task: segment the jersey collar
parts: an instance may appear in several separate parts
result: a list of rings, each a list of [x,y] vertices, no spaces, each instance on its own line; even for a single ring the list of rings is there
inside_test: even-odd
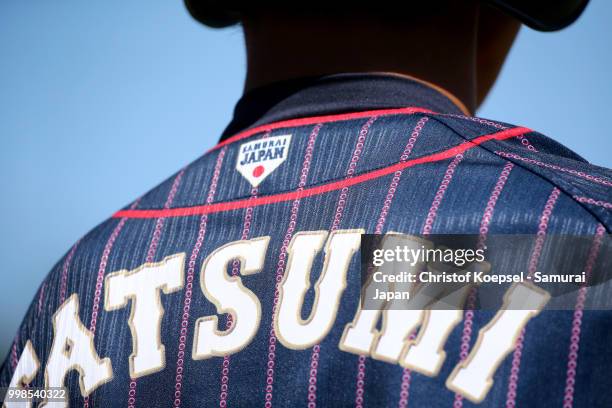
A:
[[[222,134],[222,141],[241,131],[254,127],[274,122],[307,117],[355,112],[380,109],[402,108],[410,106],[428,109],[440,113],[469,114],[464,105],[454,96],[436,85],[414,78],[402,75],[382,73],[347,73],[324,76],[304,78],[274,83],[245,93],[235,106],[233,119]]]

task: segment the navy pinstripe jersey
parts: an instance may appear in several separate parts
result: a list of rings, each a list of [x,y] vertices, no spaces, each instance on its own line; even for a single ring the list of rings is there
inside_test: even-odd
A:
[[[426,360],[407,363],[408,357],[390,351],[419,346],[409,332],[393,340],[391,331],[402,333],[401,321],[381,313],[359,313],[359,234],[397,232],[409,234],[459,233],[476,234],[537,234],[543,238],[555,232],[593,236],[590,260],[596,259],[612,225],[612,172],[590,164],[546,136],[526,128],[461,115],[443,95],[406,80],[420,107],[374,109],[272,121],[268,118],[227,139],[88,233],[70,249],[44,280],[23,321],[0,373],[0,386],[66,387],[70,406],[112,407],[271,406],[465,407],[535,406],[611,407],[612,320],[609,312],[583,311],[590,290],[586,286],[578,293],[574,312],[543,311],[516,328],[516,340],[470,372],[468,383],[457,380],[457,367],[478,352],[476,338],[496,313],[466,310],[446,335],[420,346]],[[516,263],[538,262],[535,249],[530,259],[517,259]],[[438,358],[433,372],[426,358]],[[65,406],[60,402],[48,402],[47,406]],[[421,320],[421,333],[429,327]]]

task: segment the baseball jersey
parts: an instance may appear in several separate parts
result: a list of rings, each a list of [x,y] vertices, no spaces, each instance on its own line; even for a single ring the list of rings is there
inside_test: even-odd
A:
[[[443,332],[422,315],[360,310],[360,234],[476,234],[484,240],[495,234],[529,234],[537,236],[539,244],[525,259],[512,260],[526,270],[536,266],[546,238],[556,233],[588,236],[592,243],[584,268],[588,273],[606,249],[612,224],[612,171],[591,164],[555,141],[531,129],[469,116],[452,96],[437,87],[410,78],[381,74],[344,74],[273,85],[248,93],[237,105],[234,118],[218,145],[101,223],[73,245],[45,278],[30,306],[0,372],[0,387],[65,389],[67,401],[49,399],[44,406],[127,407],[273,407],[408,407],[511,407],[518,406],[611,407],[612,315],[606,311],[584,310],[592,289],[586,284],[573,294],[574,310],[531,312],[505,332],[495,311],[465,309]],[[415,330],[404,327],[410,316],[415,319]],[[176,143],[176,135],[168,135],[168,143]]]

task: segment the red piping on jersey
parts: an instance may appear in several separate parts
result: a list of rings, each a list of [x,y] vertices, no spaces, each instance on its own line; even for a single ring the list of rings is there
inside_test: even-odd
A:
[[[213,151],[223,146],[248,137],[257,133],[269,131],[280,128],[293,127],[315,124],[349,120],[377,116],[381,116],[399,114],[427,113],[434,114],[436,113],[428,109],[417,107],[399,108],[363,111],[343,114],[336,114],[293,119],[271,123],[248,129],[233,136],[219,143],[207,152]]]
[[[436,153],[403,162],[399,162],[389,166],[355,175],[354,177],[307,188],[300,191],[294,191],[259,197],[187,207],[164,209],[132,209],[117,211],[112,218],[144,218],[181,217],[216,213],[289,201],[322,194],[376,179],[416,165],[440,161],[454,157],[490,140],[503,140],[531,132],[531,128],[517,127],[477,137],[472,140],[463,142],[456,146]]]

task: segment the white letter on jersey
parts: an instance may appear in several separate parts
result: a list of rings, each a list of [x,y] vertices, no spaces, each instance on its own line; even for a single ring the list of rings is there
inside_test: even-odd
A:
[[[357,354],[368,355],[375,359],[392,363],[396,363],[429,376],[436,376],[446,356],[443,347],[452,330],[461,320],[463,312],[459,310],[444,310],[449,304],[458,307],[463,304],[471,286],[462,284],[454,287],[432,283],[419,284],[403,283],[388,283],[389,290],[411,291],[410,300],[395,300],[389,305],[385,305],[383,300],[376,309],[359,309],[352,323],[347,325],[339,346],[342,350]],[[394,233],[388,233],[384,239],[382,248],[404,247],[416,250],[433,247],[430,242],[417,237]],[[410,268],[409,272],[416,274],[425,269],[436,271],[435,265],[429,265],[426,269],[423,263],[417,262],[412,266],[403,266]],[[486,263],[470,265],[479,270],[488,271],[490,266]],[[376,330],[376,326],[382,313],[382,330]],[[416,340],[410,340],[410,334],[415,332],[420,327]],[[371,281],[365,288],[366,293],[372,291]],[[457,273],[466,273],[459,269],[453,269]]]
[[[30,340],[28,340],[21,355],[10,383],[8,387],[18,389],[23,389],[25,385],[30,383],[34,378],[40,367],[39,361]],[[4,407],[9,408],[27,408],[31,407],[31,401],[27,400],[22,402],[9,401],[8,396],[4,402]]]
[[[373,358],[393,363],[397,362],[408,337],[419,325],[423,317],[423,311],[413,306],[404,306],[404,309],[413,309],[411,310],[382,310],[386,307],[383,300],[378,307],[370,309],[361,309],[361,304],[352,322],[346,325],[339,346],[340,350],[362,355],[369,355]],[[381,248],[394,248],[398,246],[413,249],[429,248],[433,245],[429,242],[416,237],[390,232],[385,235],[382,242]],[[387,283],[389,290],[393,290],[397,287],[403,286],[402,290],[412,291],[414,285],[410,283],[395,284]],[[414,266],[408,266],[411,272],[416,273],[423,269],[423,263],[417,261]],[[375,328],[382,313],[383,320],[381,332]],[[365,287],[366,294],[372,291],[373,285],[371,281]],[[378,348],[379,338],[381,343]],[[411,298],[408,302],[414,302]],[[373,295],[367,297],[372,299]]]
[[[229,276],[227,272],[228,263],[237,258],[240,262],[240,274],[245,275],[258,273],[262,269],[269,240],[269,236],[254,239],[231,242],[219,248],[209,255],[201,268],[200,283],[203,292],[208,299],[215,304],[218,313],[231,313],[233,325],[225,331],[218,330],[218,320],[217,316],[202,317],[196,321],[194,343],[192,355],[193,359],[205,359],[214,356],[222,356],[236,353],[248,345],[253,338],[259,326],[261,315],[261,306],[259,301],[253,293],[243,285],[239,276]]]
[[[73,294],[60,307],[53,316],[54,337],[50,353],[45,370],[45,382],[46,388],[53,387],[64,387],[64,380],[67,373],[73,369],[78,370],[80,388],[82,396],[87,396],[102,384],[111,380],[113,376],[111,362],[109,358],[100,359],[94,347],[94,336],[82,323],[79,317],[79,302],[77,294]],[[47,403],[55,407],[65,407],[68,403],[60,402]]]
[[[415,340],[409,340],[403,349],[402,353],[399,360],[400,365],[428,376],[435,377],[438,373],[446,357],[446,353],[444,350],[444,345],[454,327],[461,321],[463,314],[463,310],[436,310],[425,310],[421,327]],[[471,286],[467,286],[457,291],[456,295],[465,298]]]
[[[185,255],[182,253],[167,257],[163,261],[156,263],[147,263],[131,271],[123,270],[109,274],[105,280],[105,309],[109,311],[116,310],[127,306],[128,300],[132,301],[131,313],[128,321],[132,338],[132,353],[129,358],[129,369],[131,378],[136,378],[159,371],[165,367],[165,348],[161,341],[161,323],[164,312],[160,297],[160,290],[167,294],[177,291],[183,287],[184,279],[184,259]]]
[[[518,284],[513,286],[505,293],[502,307],[488,324],[480,330],[477,340],[467,359],[456,366],[447,380],[446,384],[449,389],[461,394],[473,402],[477,403],[483,400],[493,383],[492,376],[508,353],[514,349],[516,341],[524,327],[531,318],[538,314],[548,301],[551,296],[547,292],[531,284]]]
[[[342,293],[346,287],[346,276],[349,265],[354,254],[359,248],[361,235],[364,230],[339,230],[332,233],[327,242],[325,250],[325,260],[321,274],[315,285],[315,298],[309,318],[305,321],[301,317],[304,296],[310,286],[310,276],[315,255],[319,252],[327,235],[327,231],[303,232],[297,233],[293,238],[288,248],[289,257],[288,264],[279,292],[279,311],[275,317],[275,332],[280,342],[285,346],[292,349],[306,349],[320,342],[327,334],[333,325]]]
[[[425,310],[421,327],[415,340],[409,340],[402,352],[399,363],[403,366],[417,372],[433,377],[437,375],[446,357],[444,345],[453,329],[462,319],[464,313],[463,309],[445,309],[450,305],[462,306],[474,285],[459,284],[455,286],[451,286],[450,293],[431,306],[430,310]],[[490,270],[490,264],[486,262],[469,264],[466,269],[470,271],[482,271],[487,274]],[[447,265],[444,269],[439,268],[440,264],[428,264],[429,270],[440,272],[444,270],[460,273],[466,272]],[[450,285],[437,285],[446,289]]]

